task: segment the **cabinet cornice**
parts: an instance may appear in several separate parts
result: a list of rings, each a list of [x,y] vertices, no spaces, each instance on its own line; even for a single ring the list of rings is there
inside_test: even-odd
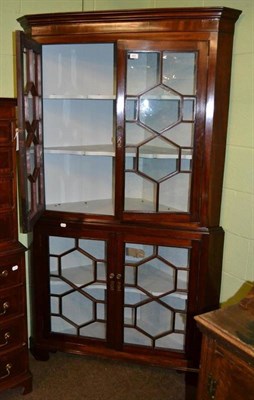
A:
[[[231,32],[234,30],[234,24],[241,13],[241,11],[224,7],[218,7],[214,8],[170,8],[138,9],[106,11],[88,12],[78,12],[25,15],[17,19],[24,31],[32,36],[73,33],[79,33],[99,31],[106,33],[119,31],[132,32],[138,32],[185,31],[188,26],[188,31],[216,31],[221,30]]]

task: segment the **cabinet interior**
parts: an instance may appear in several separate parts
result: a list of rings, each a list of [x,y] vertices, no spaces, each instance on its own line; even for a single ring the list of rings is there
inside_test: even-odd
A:
[[[123,268],[124,282],[123,326],[124,344],[138,345],[153,348],[163,348],[184,351],[185,341],[190,249],[170,246],[161,246],[136,243],[124,243],[124,264]],[[69,334],[89,338],[93,337],[102,340],[106,340],[107,305],[108,291],[112,290],[111,281],[108,288],[106,275],[108,270],[107,249],[107,241],[49,236],[49,269],[51,332]],[[118,271],[116,289],[121,275]],[[115,274],[109,272],[109,279]]]
[[[190,205],[190,192],[192,177],[192,163],[195,126],[194,122],[196,109],[196,60],[197,56],[195,51],[160,51],[126,50],[125,55],[126,78],[124,88],[125,107],[123,127],[126,139],[123,145],[115,147],[118,139],[117,126],[117,96],[123,96],[118,91],[115,43],[89,43],[87,44],[71,44],[43,45],[42,63],[43,81],[43,111],[45,182],[46,206],[48,210],[111,215],[115,215],[115,204],[117,200],[116,173],[117,158],[124,154],[123,174],[125,178],[123,211],[152,212],[188,212]]]

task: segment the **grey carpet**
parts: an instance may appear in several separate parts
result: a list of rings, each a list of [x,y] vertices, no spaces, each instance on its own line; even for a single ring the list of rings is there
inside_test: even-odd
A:
[[[30,368],[33,375],[33,392],[24,396],[21,395],[19,389],[13,389],[0,393],[0,400],[92,400],[184,400],[185,396],[184,379],[184,374],[163,368],[139,365],[109,360],[60,353],[50,354],[50,360],[45,362],[37,361],[31,358],[30,364]]]

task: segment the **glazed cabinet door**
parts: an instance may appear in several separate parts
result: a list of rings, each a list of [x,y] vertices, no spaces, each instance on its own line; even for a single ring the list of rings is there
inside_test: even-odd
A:
[[[199,265],[198,256],[200,249],[200,243],[185,239],[178,240],[169,234],[167,238],[155,238],[143,236],[124,235],[123,244],[123,258],[124,262],[123,269],[124,278],[123,287],[123,350],[131,353],[139,351],[155,358],[159,356],[169,361],[170,353],[178,354],[178,358],[186,358],[188,351],[188,343],[193,334],[192,323],[190,316],[197,310],[198,288],[198,275]]]
[[[186,360],[188,351],[187,346],[193,335],[191,316],[197,311],[199,258],[200,242],[187,239],[175,239],[173,234],[166,238],[142,235],[104,232],[97,230],[82,230],[77,234],[74,229],[65,234],[65,228],[55,228],[46,233],[45,227],[35,232],[34,257],[34,286],[37,290],[34,297],[35,307],[34,319],[36,319],[34,335],[35,341],[35,349],[68,349],[73,352],[77,347],[90,343],[87,349],[82,348],[84,352],[93,352],[93,344],[103,349],[109,355],[111,350],[120,350],[120,357],[136,358],[139,351],[159,364],[170,365],[170,354],[177,354],[177,358]]]
[[[113,302],[109,295],[112,288],[111,279],[115,276],[112,237],[107,233],[82,231],[65,234],[65,227],[61,227],[47,233],[35,233],[34,244],[34,284],[36,288],[34,295],[35,312],[34,316],[36,320],[35,331],[36,345],[44,341],[46,337],[59,348],[61,342],[68,341],[83,343],[91,339],[102,346],[111,341],[108,326],[111,316],[108,304]]]
[[[119,187],[122,183],[123,220],[153,220],[159,223],[166,223],[173,220],[182,221],[198,221],[201,196],[202,162],[202,142],[204,134],[207,62],[208,51],[206,42],[180,41],[171,41],[165,42],[119,41],[118,46],[118,121],[117,144],[120,158],[119,169],[124,165],[123,175]]]
[[[18,106],[19,155],[19,175],[21,211],[22,227],[24,232],[29,232],[45,208],[43,153],[43,136],[42,97],[41,70],[41,45],[29,38],[21,32],[16,32],[17,61]]]

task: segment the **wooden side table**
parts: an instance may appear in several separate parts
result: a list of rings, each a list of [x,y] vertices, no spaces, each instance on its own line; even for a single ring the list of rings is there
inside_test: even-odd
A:
[[[254,400],[254,287],[246,298],[238,304],[194,317],[203,335],[200,371],[197,400]]]

